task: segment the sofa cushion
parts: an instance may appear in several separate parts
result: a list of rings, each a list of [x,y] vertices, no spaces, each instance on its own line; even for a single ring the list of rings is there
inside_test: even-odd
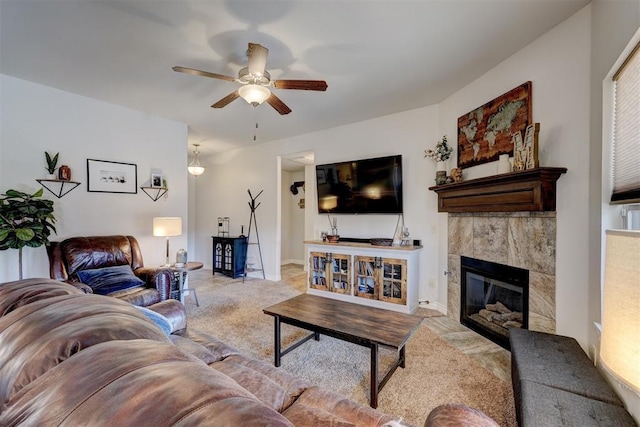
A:
[[[0,425],[141,426],[242,426],[292,426],[284,417],[266,406],[232,380],[170,344],[142,339],[127,341],[114,340],[95,345],[80,352],[49,370],[18,393],[0,415]]]
[[[352,400],[327,390],[314,386],[305,390],[302,395],[282,414],[296,425],[334,425],[334,424],[322,424],[325,414],[331,414],[331,419],[340,420],[340,424],[335,425],[346,425],[344,423],[360,426],[382,426],[388,423],[395,423],[402,426],[406,425],[402,421],[377,411],[369,406],[362,405]],[[306,408],[314,408],[314,411],[305,412]]]
[[[24,306],[36,301],[66,295],[82,295],[82,291],[66,283],[48,279],[33,278],[16,281],[3,283],[0,287],[0,317],[11,312],[16,309]]]
[[[531,381],[616,405],[624,406],[574,338],[520,329],[512,328],[509,335],[511,350],[514,392],[518,401],[519,397],[518,382]]]
[[[622,407],[610,404],[555,388],[546,386],[532,381],[521,381],[521,390],[523,402],[522,407],[522,418],[521,427],[562,426],[589,427],[599,426],[636,427],[635,423],[627,411]]]
[[[54,297],[33,302],[0,318],[0,405],[11,399],[12,395],[52,368],[88,348],[105,341],[120,340],[147,339],[169,343],[168,338],[131,305],[112,298],[96,295],[79,294]]]
[[[210,367],[219,371],[234,379],[237,383],[254,395],[264,404],[279,412],[285,411],[310,385],[304,381],[295,377],[284,371],[262,361],[242,355],[233,355],[210,365]]]
[[[142,280],[134,275],[130,265],[120,265],[108,267],[78,271],[78,276],[81,282],[90,286],[95,294],[107,295],[114,292],[144,285]]]

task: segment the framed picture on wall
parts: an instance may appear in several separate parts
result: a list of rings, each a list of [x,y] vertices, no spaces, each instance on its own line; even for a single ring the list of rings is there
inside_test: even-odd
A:
[[[161,174],[153,173],[152,172],[150,181],[151,183],[151,187],[158,188],[162,188],[163,186],[163,178]]]
[[[497,160],[501,154],[513,154],[514,150],[512,138],[515,133],[524,134],[526,129],[532,122],[532,83],[528,81],[466,114],[458,118],[458,167],[462,169],[473,166]]]
[[[92,159],[87,159],[87,192],[124,193],[137,194],[137,165],[135,164],[109,161]]]

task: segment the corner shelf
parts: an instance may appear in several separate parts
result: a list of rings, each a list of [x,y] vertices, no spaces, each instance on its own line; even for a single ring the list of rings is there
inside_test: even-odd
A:
[[[58,198],[62,197],[80,185],[80,182],[70,181],[66,180],[46,179],[35,179],[43,187]],[[66,192],[65,189],[65,184],[69,184],[66,187]],[[49,185],[53,187],[55,188],[49,188]],[[56,189],[55,187],[59,187]]]
[[[567,168],[551,167],[542,167],[526,170],[485,177],[462,182],[428,187],[438,194],[438,212],[504,212],[527,211],[556,211],[556,182],[562,174],[567,173]]]
[[[168,192],[168,188],[166,187],[147,187],[143,186],[139,188],[155,202],[156,201],[163,196]],[[155,194],[152,193],[155,191]]]

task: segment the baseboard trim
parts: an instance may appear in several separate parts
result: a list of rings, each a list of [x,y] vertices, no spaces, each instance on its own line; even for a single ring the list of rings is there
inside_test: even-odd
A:
[[[296,259],[287,259],[281,261],[281,266],[288,264],[293,264],[304,265],[305,263],[305,261],[304,260]]]

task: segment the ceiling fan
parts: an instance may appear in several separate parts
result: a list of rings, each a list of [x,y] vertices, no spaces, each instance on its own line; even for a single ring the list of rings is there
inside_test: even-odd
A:
[[[224,80],[242,84],[238,89],[213,104],[211,108],[223,108],[240,96],[255,107],[265,101],[282,115],[290,113],[292,110],[271,92],[270,88],[304,90],[323,91],[327,90],[327,82],[320,80],[270,80],[270,74],[265,70],[268,53],[268,49],[256,43],[249,43],[247,50],[248,66],[239,70],[238,78],[180,66],[174,66],[172,70],[179,72]]]

